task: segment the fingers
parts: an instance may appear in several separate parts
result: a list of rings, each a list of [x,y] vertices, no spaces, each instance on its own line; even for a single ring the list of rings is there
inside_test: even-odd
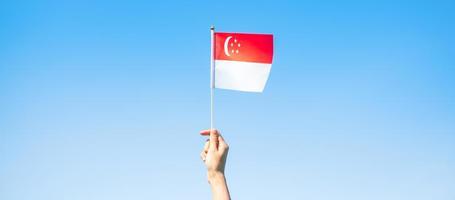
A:
[[[207,156],[207,152],[206,151],[202,151],[200,154],[201,160],[205,162]]]
[[[204,147],[201,153],[200,152],[200,156],[202,160],[203,161],[205,162],[209,148],[209,139],[207,139],[204,145]]]
[[[217,150],[218,148],[219,138],[219,134],[217,130],[214,129],[210,131],[210,143],[209,150]]]
[[[219,148],[222,149],[229,149],[229,147],[227,143],[226,143],[224,139],[220,134],[218,139],[219,141]]]
[[[200,132],[201,135],[205,136],[209,136],[210,145],[209,146],[209,150],[216,150],[218,149],[218,145],[219,141],[218,140],[219,136],[219,132],[215,129],[209,130],[211,129],[207,129]]]
[[[210,144],[208,139],[207,139],[204,145],[204,147],[203,151],[207,153],[207,152],[209,149],[209,144]]]
[[[206,129],[201,131],[200,130],[200,134],[204,136],[209,136],[210,134],[210,129]]]

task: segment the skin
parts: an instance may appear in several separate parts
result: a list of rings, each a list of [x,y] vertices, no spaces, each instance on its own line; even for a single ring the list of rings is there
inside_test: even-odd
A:
[[[201,136],[209,136],[209,139],[205,143],[204,148],[200,154],[201,158],[205,165],[207,169],[207,175],[208,181],[211,187],[212,195],[213,200],[230,200],[230,196],[225,177],[224,172],[229,146],[222,137],[216,129],[211,129],[200,131]]]

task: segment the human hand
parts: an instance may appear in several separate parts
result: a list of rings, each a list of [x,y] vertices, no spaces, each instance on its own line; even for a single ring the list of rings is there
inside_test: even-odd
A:
[[[204,136],[209,136],[209,138],[206,142],[203,150],[200,155],[205,164],[207,168],[207,172],[208,182],[210,183],[213,197],[213,200],[230,200],[230,196],[225,177],[224,172],[229,147],[217,130],[214,129],[210,130],[204,130],[199,133]]]
[[[229,147],[223,138],[216,129],[211,130],[204,130],[199,133],[204,136],[209,136],[209,138],[206,142],[203,150],[200,155],[206,166],[208,174],[209,182],[212,177],[220,174],[224,176],[224,171]]]

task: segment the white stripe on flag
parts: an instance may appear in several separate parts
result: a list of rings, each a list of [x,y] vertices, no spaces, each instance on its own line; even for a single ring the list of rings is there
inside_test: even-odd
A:
[[[271,68],[271,64],[249,62],[233,61],[219,60],[215,60],[215,87],[223,89],[237,90],[249,92],[262,92],[264,88],[268,78]]]

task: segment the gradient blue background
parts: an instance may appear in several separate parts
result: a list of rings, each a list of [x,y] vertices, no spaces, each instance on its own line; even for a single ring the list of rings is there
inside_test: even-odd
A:
[[[233,199],[294,199],[329,200],[335,199],[368,200],[455,200],[455,3],[451,1],[254,1],[169,1],[165,2],[143,1],[16,1],[2,0],[0,4],[0,200],[159,199],[211,199],[203,165],[198,156],[204,140],[197,132],[209,126],[209,28],[213,23],[219,31],[273,33],[275,37],[275,55],[270,79],[263,94],[216,90],[216,125],[231,145],[226,172]]]

